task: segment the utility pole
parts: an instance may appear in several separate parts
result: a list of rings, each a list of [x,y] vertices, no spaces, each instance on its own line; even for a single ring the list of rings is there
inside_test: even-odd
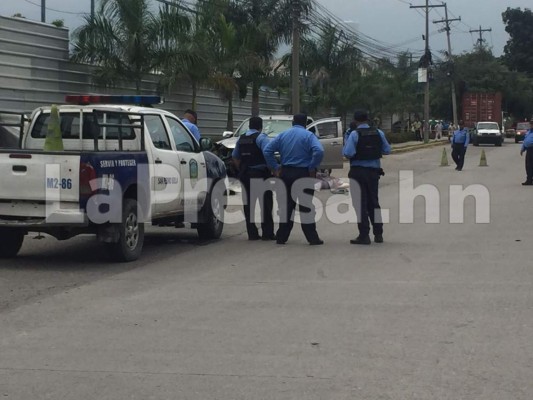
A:
[[[41,0],[41,22],[44,23],[46,22],[46,0]]]
[[[414,9],[419,8],[425,8],[426,15],[425,34],[425,51],[424,56],[426,71],[425,93],[424,100],[424,142],[427,143],[429,142],[429,98],[430,94],[429,75],[430,61],[429,38],[429,9],[437,7],[444,7],[444,4],[440,5],[429,5],[429,0],[426,0],[425,6],[409,6]]]
[[[448,4],[444,3],[445,9],[445,20],[433,21],[433,23],[446,23],[446,27],[445,29],[447,33],[448,55],[448,59],[449,65],[453,65],[452,54],[451,42],[450,37],[450,27],[449,23],[455,21],[461,21],[461,17],[450,19],[448,17],[447,5]],[[458,123],[457,108],[457,103],[455,87],[455,82],[452,71],[450,71],[451,85],[452,104],[453,116],[453,123],[456,127]]]
[[[95,15],[95,0],[91,0],[91,19],[94,19]]]
[[[491,28],[487,29],[482,29],[480,24],[480,26],[478,30],[471,30],[469,31],[470,33],[479,32],[479,37],[478,41],[480,48],[482,47],[483,43],[483,32],[491,32],[492,30]]]
[[[292,32],[292,64],[291,77],[292,99],[292,115],[296,114],[300,112],[300,94],[299,75],[300,29],[300,13],[299,0],[293,0]]]

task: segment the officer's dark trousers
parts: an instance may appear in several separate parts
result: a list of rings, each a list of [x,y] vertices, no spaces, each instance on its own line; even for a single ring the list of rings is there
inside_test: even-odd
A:
[[[264,180],[271,177],[270,171],[266,168],[260,170],[249,168],[240,175],[240,180],[243,187],[242,196],[244,207],[244,211],[248,236],[250,238],[259,236],[256,224],[252,222],[256,203],[261,193],[251,193],[251,179],[260,179]],[[259,198],[259,204],[261,211],[261,225],[263,237],[270,237],[274,236],[274,227],[272,211],[273,209],[273,195],[272,191],[266,191],[263,196]]]
[[[316,230],[315,213],[315,209],[312,203],[312,199],[314,195],[314,188],[304,189],[303,192],[308,199],[297,195],[294,200],[291,194],[291,190],[298,180],[302,178],[309,178],[309,170],[306,168],[300,168],[284,166],[283,165],[280,178],[284,182],[287,194],[285,203],[280,201],[279,205],[280,211],[280,224],[277,233],[277,242],[287,242],[294,224],[293,219],[293,214],[296,207],[296,203],[298,203],[300,213],[308,213],[305,218],[302,217],[302,230],[308,242],[312,242],[320,239]],[[312,223],[304,223],[304,219],[306,222],[312,220]]]
[[[378,191],[380,175],[380,170],[375,168],[359,167],[352,166],[349,173],[350,183],[350,190],[352,198],[352,203],[358,219],[358,228],[360,236],[368,236],[370,231],[370,223],[372,224],[374,235],[383,235],[383,225],[381,218]]]
[[[527,178],[526,177],[526,182],[531,183],[533,183],[533,147],[531,147],[526,149],[525,165]]]
[[[452,146],[452,158],[454,161],[458,169],[462,169],[464,165],[464,161],[466,150],[464,143],[454,143]]]

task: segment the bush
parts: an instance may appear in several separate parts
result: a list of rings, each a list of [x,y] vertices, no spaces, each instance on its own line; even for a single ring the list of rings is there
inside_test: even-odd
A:
[[[386,137],[389,142],[389,143],[393,144],[402,143],[415,140],[414,135],[412,132],[405,132],[393,133],[389,131],[387,132],[386,133]]]

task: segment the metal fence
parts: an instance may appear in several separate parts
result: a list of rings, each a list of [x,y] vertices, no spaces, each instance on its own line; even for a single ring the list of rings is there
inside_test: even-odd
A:
[[[134,84],[108,88],[98,87],[92,81],[91,66],[74,63],[69,60],[69,33],[67,29],[20,18],[12,18],[0,16],[0,110],[29,111],[44,105],[64,103],[64,97],[68,94],[94,93],[109,94],[135,94]],[[199,127],[202,134],[213,138],[220,137],[226,126],[228,104],[224,103],[213,89],[202,88],[198,91],[197,108],[199,119]],[[161,107],[181,117],[184,110],[191,107],[192,95],[190,87],[186,85],[181,85],[164,94],[166,103]],[[274,91],[260,91],[260,109],[262,114],[284,114],[283,107],[289,101],[287,96],[280,96]],[[234,99],[233,110],[235,127],[251,114],[251,94],[244,100]],[[143,94],[157,94],[158,75],[149,75],[143,82],[142,88]]]

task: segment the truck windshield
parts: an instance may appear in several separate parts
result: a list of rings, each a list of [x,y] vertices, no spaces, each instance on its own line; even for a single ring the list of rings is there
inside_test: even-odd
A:
[[[530,126],[530,123],[528,122],[517,123],[517,130],[529,130]]]
[[[275,137],[282,132],[291,128],[292,126],[292,120],[268,120],[264,121],[264,125],[263,132],[267,134],[270,137]]]
[[[292,126],[292,119],[263,119],[263,133],[267,134],[270,137],[275,137],[282,132],[291,128]],[[237,137],[239,137],[247,132],[249,119],[247,119],[238,129],[235,135]]]
[[[499,127],[497,123],[493,123],[487,122],[489,123],[478,123],[477,129],[480,130],[480,129],[491,130],[499,130]]]

